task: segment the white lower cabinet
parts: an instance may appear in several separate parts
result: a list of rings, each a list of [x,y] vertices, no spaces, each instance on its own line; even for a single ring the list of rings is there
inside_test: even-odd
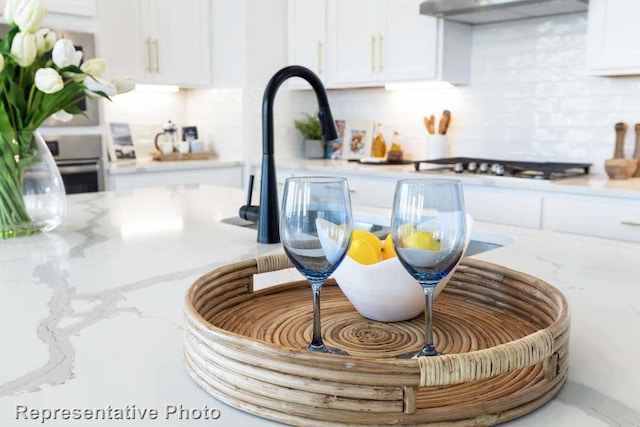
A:
[[[285,180],[289,177],[298,176],[309,176],[316,175],[343,177],[347,179],[349,187],[352,204],[357,205],[369,206],[392,209],[392,204],[396,181],[395,179],[376,176],[371,176],[354,175],[338,173],[318,173],[314,171],[282,168],[277,170],[277,179],[279,195],[282,195]],[[259,187],[259,184],[255,184],[254,190]],[[254,192],[254,201],[258,199]],[[255,172],[258,176],[259,171]]]
[[[542,197],[540,193],[523,190],[516,190],[464,185],[464,196],[467,211],[475,220],[531,228],[541,228]]]
[[[123,190],[183,184],[209,184],[240,188],[242,185],[242,166],[235,166],[233,167],[226,167],[199,169],[164,171],[152,171],[144,172],[111,174],[108,179],[109,183],[109,190]]]
[[[544,229],[636,242],[640,242],[640,201],[608,198],[607,197],[575,196],[561,194],[561,195],[545,196],[543,206],[542,225]]]
[[[466,210],[477,221],[539,229],[543,229],[640,243],[640,200],[598,196],[576,195],[561,192],[539,191],[524,189],[499,188],[488,186],[463,184]],[[328,175],[344,177],[348,180],[353,205],[370,206],[388,209],[392,208],[395,186],[398,179],[381,174],[369,175],[343,173],[338,171],[327,171],[281,168],[278,172],[279,194],[282,194],[284,180],[289,176]]]

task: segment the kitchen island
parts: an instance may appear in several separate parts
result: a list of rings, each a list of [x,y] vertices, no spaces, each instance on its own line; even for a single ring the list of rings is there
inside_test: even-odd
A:
[[[190,379],[182,362],[183,300],[186,289],[201,275],[224,264],[281,251],[280,245],[257,245],[255,230],[230,225],[220,221],[235,216],[245,197],[244,190],[212,186],[190,185],[69,196],[69,211],[63,224],[52,233],[0,242],[0,313],[2,345],[0,369],[0,426],[128,425],[169,426],[211,425],[232,426],[263,426],[279,424],[241,412],[212,398]],[[506,245],[474,257],[535,275],[558,288],[567,298],[571,308],[571,336],[568,381],[553,401],[532,413],[507,424],[515,426],[555,426],[640,425],[640,402],[636,393],[640,386],[640,244],[476,222],[473,237]],[[361,220],[380,216],[384,210],[354,207]],[[100,422],[90,419],[101,411],[120,418]],[[82,421],[62,419],[80,415]]]

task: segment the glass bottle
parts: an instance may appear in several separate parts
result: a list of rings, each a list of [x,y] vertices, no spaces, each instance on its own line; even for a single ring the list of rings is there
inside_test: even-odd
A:
[[[372,153],[373,157],[381,158],[385,157],[386,151],[386,142],[383,135],[383,127],[382,123],[377,123],[377,133],[372,145]]]

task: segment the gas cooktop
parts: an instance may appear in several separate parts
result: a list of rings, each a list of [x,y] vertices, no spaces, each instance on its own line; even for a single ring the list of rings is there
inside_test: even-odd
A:
[[[420,172],[420,165],[424,163],[439,164],[443,165],[448,169],[456,173],[467,173],[525,178],[542,179],[557,179],[588,174],[592,164],[588,163],[533,162],[505,160],[501,159],[490,159],[463,157],[451,157],[414,162],[415,170]]]

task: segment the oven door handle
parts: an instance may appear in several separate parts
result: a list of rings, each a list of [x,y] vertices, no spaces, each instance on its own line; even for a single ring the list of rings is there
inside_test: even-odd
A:
[[[69,174],[83,173],[92,172],[99,172],[99,165],[95,163],[90,164],[74,165],[58,165],[59,170],[62,175]]]

